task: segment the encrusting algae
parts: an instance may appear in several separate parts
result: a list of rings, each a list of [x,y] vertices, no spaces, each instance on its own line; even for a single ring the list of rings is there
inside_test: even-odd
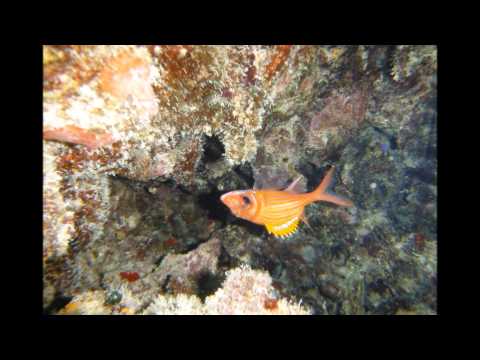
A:
[[[325,201],[337,204],[343,206],[353,206],[351,201],[326,192],[327,189],[331,182],[333,174],[334,167],[332,167],[318,187],[313,192],[305,193],[296,193],[295,187],[301,177],[292,182],[285,190],[267,189],[239,190],[230,192],[221,196],[221,200],[232,212],[236,216],[260,225],[264,225],[269,233],[281,237],[288,236],[296,232],[300,219],[308,224],[304,212],[304,207],[313,202],[320,201]]]

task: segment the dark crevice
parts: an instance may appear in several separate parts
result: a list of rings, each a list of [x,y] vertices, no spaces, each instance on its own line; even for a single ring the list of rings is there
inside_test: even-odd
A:
[[[253,170],[249,162],[247,162],[234,168],[234,172],[247,183],[249,188],[253,188],[255,180],[253,174]]]
[[[215,188],[210,192],[201,194],[197,196],[199,206],[203,209],[207,211],[209,219],[213,220],[220,221],[224,224],[226,223],[230,213],[229,209],[220,201],[220,196],[225,192],[219,191]]]
[[[185,186],[178,184],[176,185],[176,189],[177,189],[184,194],[189,195],[193,195],[193,192],[192,192],[185,187]]]
[[[163,293],[168,293],[168,285],[171,279],[171,275],[169,275],[171,274],[167,275],[162,285],[161,284],[161,289]]]
[[[225,148],[223,144],[219,138],[215,135],[209,136],[205,135],[203,143],[203,150],[202,163],[211,163],[220,160],[223,156],[225,152]]]
[[[161,255],[154,263],[155,267],[158,267],[161,263],[162,261],[165,257],[165,255]],[[156,269],[155,268],[151,271],[154,272]]]
[[[203,302],[207,296],[214,294],[221,286],[224,279],[224,276],[215,275],[209,272],[206,272],[201,274],[197,280],[198,292],[198,296],[201,300]]]
[[[242,218],[237,218],[232,215],[232,223],[241,226],[247,230],[251,235],[256,236],[261,236],[265,234],[265,230],[263,226],[256,224],[246,220],[240,219]]]
[[[396,50],[396,45],[392,45],[387,47],[386,54],[386,59],[385,66],[382,68],[385,78],[392,82],[394,82],[394,81],[391,75],[393,67],[395,50]]]

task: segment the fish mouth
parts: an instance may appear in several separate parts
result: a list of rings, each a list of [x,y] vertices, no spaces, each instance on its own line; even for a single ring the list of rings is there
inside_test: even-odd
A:
[[[223,194],[220,198],[221,202],[225,204],[226,204],[226,196],[229,194],[227,193],[225,194]]]
[[[245,193],[245,191],[243,190],[240,190],[236,191],[231,191],[220,196],[220,200],[228,207],[230,208],[234,207],[239,206],[238,199],[236,195],[240,195]]]
[[[220,196],[220,200],[226,205],[228,206],[229,201],[229,197],[232,195],[236,194],[239,191],[230,191]]]

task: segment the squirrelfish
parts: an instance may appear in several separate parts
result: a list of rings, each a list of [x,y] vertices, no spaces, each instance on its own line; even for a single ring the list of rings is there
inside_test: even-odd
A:
[[[298,224],[301,220],[308,224],[304,211],[305,207],[312,202],[321,201],[326,201],[342,206],[353,206],[351,201],[327,192],[326,191],[331,182],[333,174],[334,166],[328,172],[320,184],[314,191],[307,193],[298,193],[294,189],[301,177],[292,182],[285,190],[269,189],[256,189],[231,191],[221,196],[221,200],[231,211],[235,216],[257,224],[264,225],[269,233],[281,237],[288,236],[297,231]]]

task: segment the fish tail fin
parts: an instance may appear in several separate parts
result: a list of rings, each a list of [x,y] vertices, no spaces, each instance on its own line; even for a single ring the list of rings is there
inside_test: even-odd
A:
[[[340,196],[329,193],[327,193],[327,189],[331,184],[335,167],[332,166],[328,171],[326,175],[322,181],[317,188],[311,193],[314,201],[325,201],[329,202],[334,203],[341,206],[353,206],[353,203],[351,201]]]

